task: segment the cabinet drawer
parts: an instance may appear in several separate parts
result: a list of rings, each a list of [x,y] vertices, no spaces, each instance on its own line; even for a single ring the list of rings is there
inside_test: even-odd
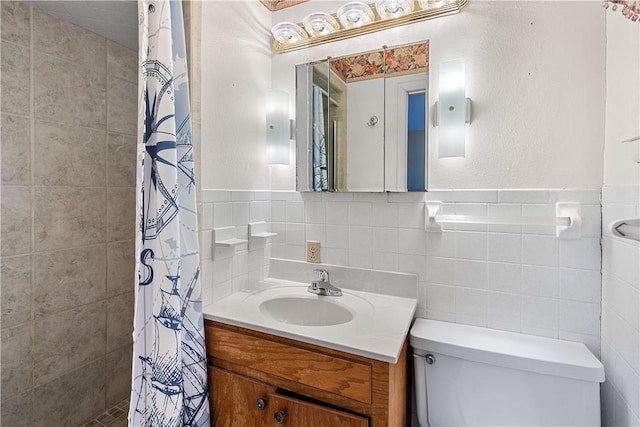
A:
[[[365,417],[321,406],[280,395],[271,395],[271,403],[273,410],[285,416],[283,424],[298,427],[320,426],[343,427],[369,427],[369,420]]]
[[[277,377],[288,380],[368,404],[372,401],[371,379],[372,369],[371,365],[324,353],[294,346],[285,343],[267,339],[229,330],[209,323],[206,327],[207,355],[212,358],[227,362]]]

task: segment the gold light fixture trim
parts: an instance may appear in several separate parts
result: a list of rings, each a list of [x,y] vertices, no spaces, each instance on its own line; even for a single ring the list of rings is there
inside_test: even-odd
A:
[[[273,12],[280,10],[284,8],[293,6],[309,1],[307,0],[259,0],[267,9]]]
[[[421,10],[422,4],[417,0],[415,0],[414,11],[406,15],[397,18],[389,19],[381,19],[377,12],[374,4],[369,5],[374,15],[373,21],[360,27],[346,28],[339,24],[339,29],[333,33],[319,36],[312,36],[290,43],[282,43],[274,39],[272,46],[274,52],[279,53],[283,53],[335,41],[343,40],[349,38],[382,30],[438,17],[459,13],[466,5],[469,0],[444,0],[441,2],[435,2],[429,7]],[[339,22],[335,13],[331,15]],[[299,26],[303,29],[303,24],[300,22]]]

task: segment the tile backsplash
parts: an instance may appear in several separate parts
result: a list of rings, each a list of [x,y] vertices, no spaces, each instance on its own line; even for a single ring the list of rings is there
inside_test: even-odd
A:
[[[417,274],[419,304],[416,316],[583,342],[596,354],[600,354],[600,189],[586,190],[545,189],[541,190],[510,190],[441,190],[424,193],[316,193],[203,190],[202,206],[204,299],[206,304],[268,274],[268,257],[304,261],[306,240],[321,241],[321,261],[326,264]],[[425,201],[443,201],[442,213],[487,216],[555,216],[555,203],[561,201],[580,202],[583,222],[580,239],[560,239],[555,236],[555,227],[511,225],[445,225],[442,232],[425,232]],[[212,248],[212,228],[236,226],[237,237],[247,239],[247,222],[266,221],[277,235],[256,250],[249,251],[247,244],[232,248]]]
[[[511,190],[435,191],[427,193],[426,199],[443,201],[442,214],[451,214],[498,217],[555,217],[555,203],[563,201],[580,202],[582,220],[581,239],[560,239],[555,236],[555,226],[510,225],[453,225],[445,224],[441,233],[427,232],[426,317],[435,319],[543,336],[585,342],[595,354],[599,354],[600,312],[600,190]]]

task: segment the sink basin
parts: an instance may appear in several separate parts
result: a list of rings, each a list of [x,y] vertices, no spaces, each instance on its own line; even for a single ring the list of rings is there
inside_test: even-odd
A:
[[[269,278],[256,283],[250,288],[237,291],[204,308],[205,319],[224,323],[265,333],[392,363],[397,363],[404,340],[411,324],[417,303],[416,299],[354,290],[342,285],[343,296],[319,296],[307,291],[308,283]]]
[[[262,314],[282,323],[304,326],[328,326],[342,324],[353,320],[353,313],[348,309],[326,298],[339,298],[341,297],[291,296],[286,297],[278,297],[264,301],[259,305],[259,309]]]

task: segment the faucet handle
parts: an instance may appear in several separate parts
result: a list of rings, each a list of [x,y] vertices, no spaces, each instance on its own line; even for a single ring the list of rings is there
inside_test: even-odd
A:
[[[314,273],[318,280],[322,282],[329,282],[329,273],[327,270],[321,269],[314,269]]]

